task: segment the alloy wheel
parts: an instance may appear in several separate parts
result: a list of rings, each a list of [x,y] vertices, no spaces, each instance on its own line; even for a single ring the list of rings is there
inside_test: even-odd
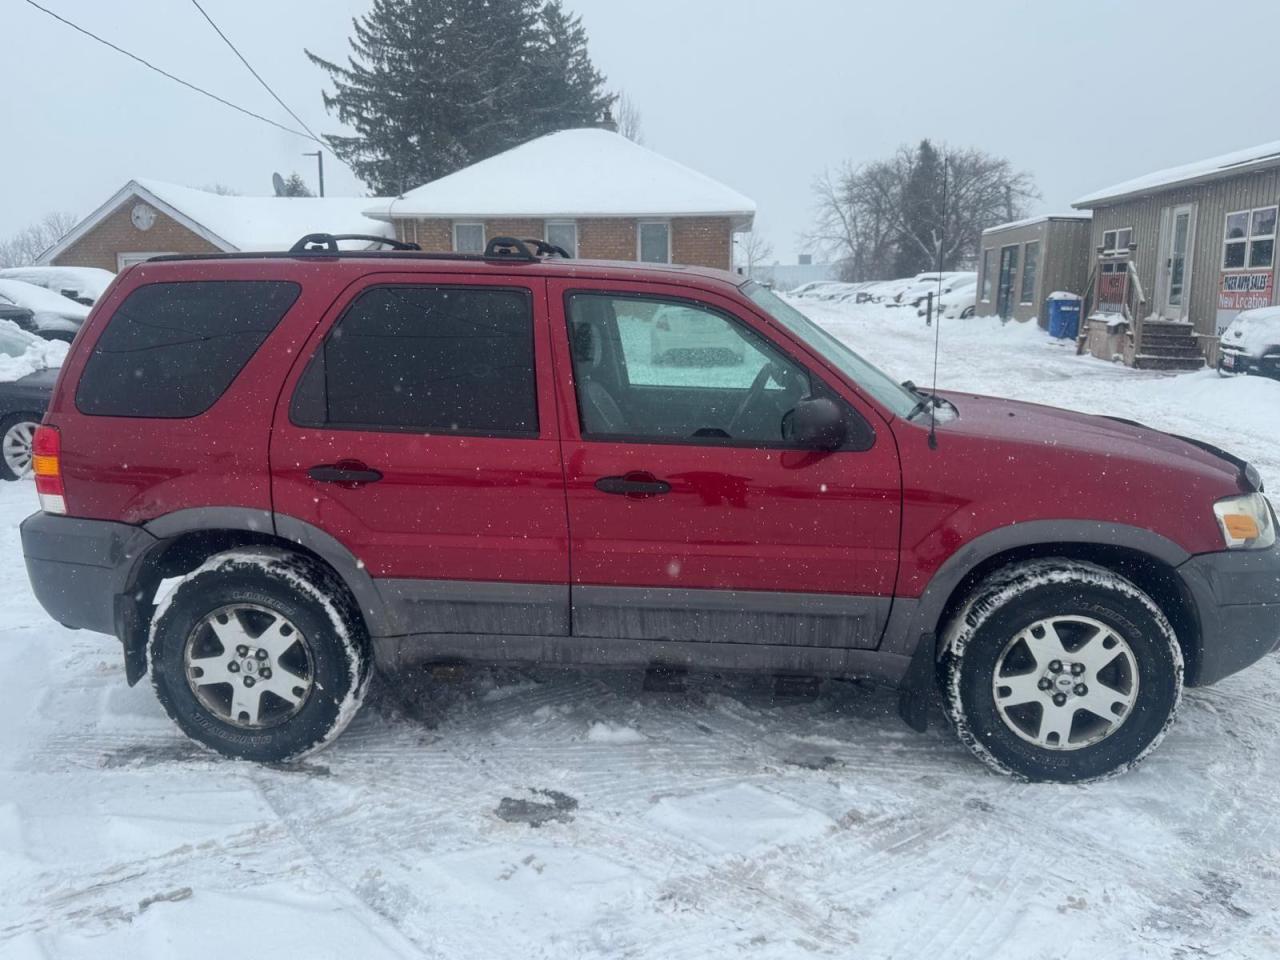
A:
[[[21,421],[9,427],[0,440],[0,451],[9,470],[16,476],[21,477],[31,472],[34,437],[38,424],[31,421]]]

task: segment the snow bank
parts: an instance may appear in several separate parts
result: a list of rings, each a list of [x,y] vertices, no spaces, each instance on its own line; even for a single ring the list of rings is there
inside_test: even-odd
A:
[[[637,730],[628,726],[614,726],[604,722],[594,722],[587,731],[586,739],[590,742],[612,744],[632,744],[645,742],[646,738]]]
[[[0,320],[0,382],[9,382],[46,369],[61,367],[70,345],[63,341],[46,340],[20,328],[11,321]]]

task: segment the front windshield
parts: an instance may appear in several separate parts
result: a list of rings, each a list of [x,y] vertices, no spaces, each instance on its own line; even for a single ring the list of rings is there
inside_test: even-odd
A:
[[[899,417],[909,417],[921,399],[864,359],[835,337],[769,290],[754,281],[750,281],[741,289],[753,302],[805,343],[826,358],[851,380]]]

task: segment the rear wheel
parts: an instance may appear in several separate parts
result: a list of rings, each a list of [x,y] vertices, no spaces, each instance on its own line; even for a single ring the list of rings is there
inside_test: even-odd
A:
[[[1078,782],[1102,778],[1129,769],[1154,749],[1172,723],[1182,690],[1183,660],[1172,627],[1152,599],[1123,577],[1096,565],[1062,559],[1035,561],[1004,569],[980,585],[948,629],[944,693],[950,715],[963,742],[991,768],[1030,780]]]
[[[310,559],[272,548],[245,548],[216,555],[180,582],[162,603],[153,624],[149,648],[151,677],[160,701],[175,722],[190,737],[227,756],[268,762],[294,760],[325,745],[343,731],[361,703],[370,674],[366,637],[345,588],[328,569]]]
[[[35,432],[42,418],[42,414],[31,412],[19,412],[0,420],[0,478],[7,480],[16,480],[30,473],[32,465],[32,448]]]

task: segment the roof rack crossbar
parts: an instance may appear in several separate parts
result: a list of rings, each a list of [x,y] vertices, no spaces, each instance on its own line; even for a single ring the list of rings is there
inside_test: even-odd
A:
[[[514,259],[529,262],[535,262],[539,259],[522,240],[507,236],[499,236],[491,239],[487,244],[483,255],[486,260],[510,260]]]
[[[290,249],[289,253],[302,253],[315,252],[340,253],[339,241],[360,240],[384,245],[400,251],[420,251],[421,247],[416,243],[401,241],[377,235],[312,233],[301,237]]]

